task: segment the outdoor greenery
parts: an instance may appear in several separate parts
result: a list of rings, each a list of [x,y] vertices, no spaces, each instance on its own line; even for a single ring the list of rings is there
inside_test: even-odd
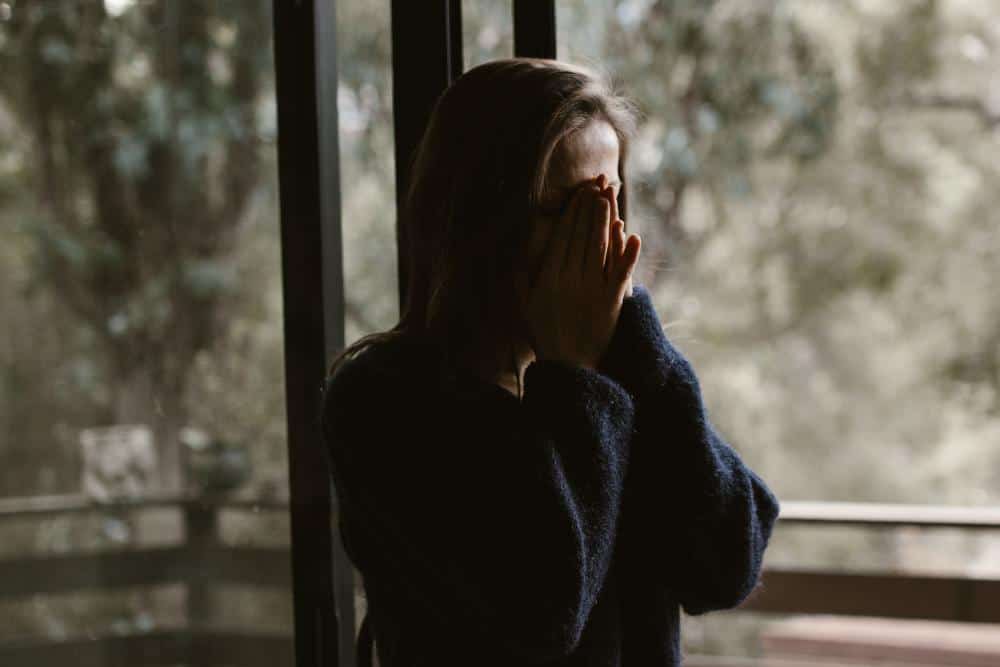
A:
[[[1000,500],[1000,315],[996,293],[998,275],[996,125],[1000,110],[991,78],[998,18],[981,4],[924,0],[888,3],[807,1],[801,2],[630,2],[604,13],[618,21],[588,21],[591,32],[566,30],[564,56],[606,62],[649,113],[635,167],[641,206],[636,223],[649,243],[642,278],[653,290],[669,335],[694,359],[715,422],[784,498],[927,503],[988,504]]]
[[[559,58],[605,68],[645,114],[629,167],[634,208],[627,225],[643,234],[638,280],[652,291],[668,335],[693,360],[714,424],[782,499],[987,505],[1000,503],[1000,187],[1000,83],[1000,3],[959,0],[562,0],[557,4]],[[160,484],[182,484],[182,428],[191,426],[248,455],[251,473],[239,493],[255,497],[287,490],[273,66],[268,0],[6,0],[0,2],[0,313],[5,329],[0,352],[0,497],[79,492],[81,475],[80,429],[118,424],[148,424],[155,436]],[[397,308],[389,2],[338,0],[339,109],[348,339],[395,324]],[[908,567],[931,551],[860,533],[825,539],[791,533],[776,540],[773,558],[876,567]],[[464,2],[465,67],[512,54],[509,0]],[[984,540],[956,546],[950,566],[984,566]],[[750,650],[749,638],[712,643],[711,632],[692,629],[704,650]],[[46,547],[41,533],[19,532],[23,551]]]

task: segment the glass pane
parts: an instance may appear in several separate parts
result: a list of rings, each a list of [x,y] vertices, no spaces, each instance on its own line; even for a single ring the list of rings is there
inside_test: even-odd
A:
[[[2,0],[0,6],[0,312],[4,333],[0,356],[0,565],[5,575],[0,582],[0,663],[65,664],[66,649],[88,664],[100,664],[128,647],[137,664],[205,664],[204,650],[235,665],[292,665],[293,659],[275,112],[269,0]]]
[[[389,329],[399,320],[394,127],[393,123],[390,9],[388,0],[337,0],[338,101],[341,179],[343,200],[342,219],[346,315],[345,340],[348,345],[364,335]],[[355,638],[368,608],[361,575],[349,561],[339,560],[338,567],[346,563],[352,568],[354,586],[354,634]],[[341,646],[341,655],[353,662],[355,650]],[[340,536],[335,534],[335,547],[340,548]]]
[[[669,333],[698,369],[710,413],[717,425],[784,499],[988,505],[999,503],[1000,435],[1000,303],[996,298],[1000,237],[996,233],[996,50],[991,47],[1000,5],[952,1],[879,3],[820,0],[747,3],[723,1],[592,0],[558,3],[559,58],[607,67],[647,113],[629,167],[638,207],[633,217],[644,243],[638,278],[650,287]]]
[[[464,0],[462,4],[463,34],[463,72],[493,59],[512,57],[514,50],[513,41],[512,0]]]
[[[1000,504],[1000,301],[996,300],[1000,247],[995,212],[998,208],[996,47],[1000,5],[952,0],[881,3],[835,0],[673,0],[563,0],[558,3],[558,58],[608,69],[646,113],[629,162],[633,224],[644,240],[637,280],[650,288],[668,335],[693,361],[713,423],[782,499],[988,506]],[[767,554],[767,567],[995,577],[1000,568],[1000,536],[984,531],[779,526]],[[833,627],[784,622],[783,615],[726,612],[683,618],[684,647],[693,654],[787,657],[781,637],[812,637]],[[888,640],[919,628],[943,648],[964,629],[870,623],[866,631],[844,621],[835,632],[848,639],[877,634]],[[877,654],[856,649],[856,661]],[[848,654],[825,649],[831,660]]]
[[[337,5],[338,106],[340,133],[341,180],[343,191],[343,250],[344,256],[347,344],[366,334],[391,328],[399,320],[398,265],[396,243],[396,202],[390,19],[389,0],[338,0]]]

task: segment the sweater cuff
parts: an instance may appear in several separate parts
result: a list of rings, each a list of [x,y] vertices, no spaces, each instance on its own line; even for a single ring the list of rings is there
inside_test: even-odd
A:
[[[621,492],[635,430],[636,409],[632,398],[618,383],[596,370],[553,360],[534,360],[525,371],[523,406],[528,414],[548,430],[563,458],[563,465],[582,479],[593,478],[609,501],[616,504]],[[600,471],[598,478],[592,476],[596,462]],[[597,448],[582,447],[588,441]]]
[[[625,297],[614,334],[598,366],[598,370],[612,378],[635,397],[667,385],[688,384],[694,372],[684,355],[667,339],[647,287],[634,283],[632,296]]]

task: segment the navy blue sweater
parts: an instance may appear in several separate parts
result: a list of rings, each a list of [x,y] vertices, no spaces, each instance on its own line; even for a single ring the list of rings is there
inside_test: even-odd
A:
[[[365,631],[373,631],[380,667],[463,665],[634,667],[680,665],[679,611],[692,615],[738,606],[758,584],[763,555],[779,512],[778,499],[710,425],[693,368],[665,336],[647,289],[638,283],[624,303],[614,336],[596,371],[551,360],[535,360],[525,371],[522,401],[501,387],[445,365],[431,340],[403,339],[372,347],[343,363],[325,385],[322,419],[335,484],[340,531],[346,552],[361,573],[368,601]]]

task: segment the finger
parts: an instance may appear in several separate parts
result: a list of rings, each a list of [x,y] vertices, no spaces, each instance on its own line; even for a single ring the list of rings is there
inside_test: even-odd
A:
[[[601,183],[605,186],[601,194],[608,200],[610,207],[609,218],[608,241],[606,246],[608,251],[602,259],[602,266],[605,270],[607,276],[607,269],[609,265],[609,259],[613,253],[612,250],[616,240],[615,226],[618,216],[617,202],[615,197],[613,188],[607,185],[607,178],[602,173],[601,178]]]
[[[605,198],[601,197],[598,201],[597,225],[594,231],[589,252],[585,261],[587,265],[585,271],[592,272],[595,267],[603,271],[607,261],[611,235],[611,206]]]
[[[620,221],[621,223],[618,228],[618,235],[619,253],[616,257],[616,262],[620,259],[625,250],[627,235],[625,229],[625,221]]]
[[[614,192],[614,189],[609,186],[608,190],[609,192],[609,200],[611,203],[611,220],[615,220],[619,219],[619,213],[617,197]]]
[[[539,281],[546,281],[550,284],[556,280],[561,274],[565,265],[577,210],[581,204],[582,193],[578,191],[573,196],[567,211],[560,220],[550,220],[551,235],[539,276]]]
[[[627,238],[625,250],[623,255],[621,279],[626,280],[632,276],[640,254],[641,246],[641,240],[638,234],[633,233]]]
[[[627,295],[632,295],[632,278],[638,259],[641,243],[638,235],[633,234],[627,240],[624,254],[620,259],[619,265],[615,270],[614,278],[609,285],[619,302]]]
[[[610,246],[605,263],[605,275],[610,278],[619,262],[619,259],[624,249],[625,239],[623,229],[624,223],[620,220],[615,220],[610,226],[609,232],[610,240]]]
[[[582,274],[587,249],[592,237],[591,233],[595,223],[598,190],[594,184],[587,184],[581,190],[581,201],[575,217],[573,236],[568,247],[565,270],[570,271],[574,279]]]
[[[588,227],[586,238],[582,238],[583,245],[581,249],[581,278],[588,278],[593,275],[595,266],[603,266],[603,255],[599,264],[596,256],[599,251],[602,240],[602,236],[607,234],[604,230],[608,224],[608,211],[610,207],[598,186],[593,192],[594,204]]]

